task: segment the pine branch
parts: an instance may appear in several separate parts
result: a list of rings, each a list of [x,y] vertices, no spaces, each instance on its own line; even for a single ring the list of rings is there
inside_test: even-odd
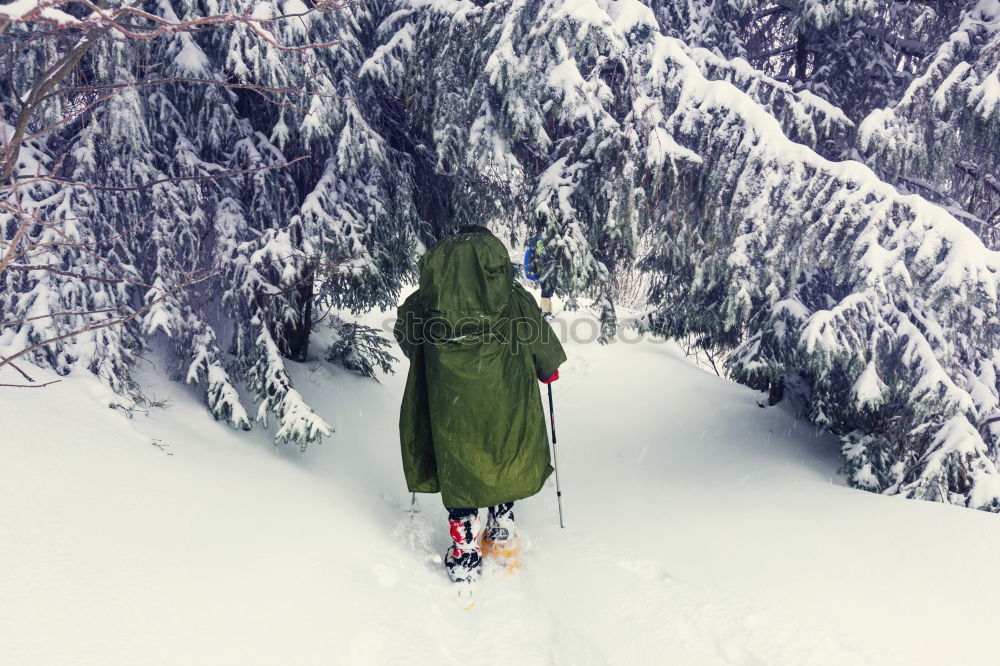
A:
[[[754,54],[748,54],[748,59],[765,59],[780,55],[787,53],[795,52],[798,47],[797,43],[776,48],[770,51]]]
[[[64,180],[47,176],[38,176],[16,182],[6,186],[0,186],[0,190],[18,188],[30,184],[45,182],[70,187],[77,187],[95,191],[112,192],[134,192],[146,190],[160,184],[181,182],[213,180],[284,168],[288,167],[306,159],[310,159],[311,155],[303,155],[287,162],[274,165],[265,165],[258,167],[243,169],[223,171],[213,174],[198,176],[182,176],[162,178],[143,185],[131,186],[102,186],[84,182]]]
[[[263,29],[261,25],[286,19],[304,16],[316,10],[312,8],[303,13],[286,15],[270,18],[261,18],[246,14],[222,14],[199,17],[183,21],[172,21],[131,6],[120,7],[109,11],[88,0],[66,0],[66,2],[53,3],[50,7],[66,4],[81,4],[93,11],[88,17],[69,22],[61,22],[34,11],[14,20],[20,23],[45,23],[71,29],[92,29],[113,30],[130,39],[150,39],[189,31],[197,27],[239,24],[246,25],[251,32],[274,48],[283,51],[303,51],[333,47],[340,44],[340,40],[297,46],[287,46],[277,42],[269,32]],[[117,22],[120,17],[139,18],[153,23],[155,27],[145,28]]]
[[[6,267],[7,270],[23,272],[28,272],[43,271],[68,277],[72,277],[82,280],[94,281],[106,284],[121,284],[126,282],[139,286],[148,286],[131,280],[120,278],[109,278],[93,275],[89,275],[61,269],[48,265],[27,265],[11,264]]]
[[[278,94],[294,94],[332,99],[349,99],[347,97],[305,89],[305,85],[319,76],[322,72],[317,72],[295,85],[277,88],[256,84],[244,84],[194,77],[176,77],[111,84],[101,84],[63,88],[47,94],[41,101],[69,94],[84,94],[107,90],[118,91],[140,87],[178,83],[191,83],[207,85],[230,89],[246,90],[257,93],[266,101],[279,107],[307,111],[305,108],[277,101],[269,97],[264,93]],[[79,115],[111,97],[107,96],[74,115]],[[26,138],[25,140],[41,135],[44,131]],[[70,119],[63,119],[60,124]]]
[[[930,44],[916,40],[903,38],[885,31],[866,26],[858,26],[858,31],[870,38],[881,40],[901,53],[919,58],[925,57],[934,51],[935,47]]]
[[[5,183],[11,179],[30,119],[40,108],[42,103],[41,99],[62,82],[77,65],[84,56],[107,30],[92,28],[86,32],[73,49],[50,67],[36,82],[22,103],[14,128],[13,135],[7,143],[3,156],[2,170],[0,170],[0,180]],[[0,264],[0,271],[4,268]]]
[[[203,275],[174,287],[158,298],[151,301],[144,306],[127,315],[82,327],[71,332],[44,340],[20,351],[0,361],[0,368],[10,364],[13,360],[42,348],[48,345],[79,336],[85,333],[123,324],[149,311],[156,305],[166,300],[182,290],[204,281],[218,270],[214,269]]]
[[[15,255],[18,246],[20,242],[27,233],[30,218],[23,216],[21,222],[18,226],[8,248],[0,260],[0,275],[2,275],[6,268],[12,261]],[[0,207],[7,207],[0,201]],[[19,195],[15,191],[15,197]]]
[[[117,307],[93,310],[64,311],[35,316],[17,320],[11,320],[0,322],[0,328],[9,326],[18,325],[33,321],[52,318],[59,316],[78,316],[114,312],[124,310],[128,306],[117,306]]]
[[[23,137],[22,142],[29,141],[40,138],[61,126],[69,123],[111,99],[112,95],[106,95],[76,110],[64,117],[44,128],[30,135]],[[50,93],[40,100],[40,104],[50,98],[60,94],[60,90],[53,93]]]

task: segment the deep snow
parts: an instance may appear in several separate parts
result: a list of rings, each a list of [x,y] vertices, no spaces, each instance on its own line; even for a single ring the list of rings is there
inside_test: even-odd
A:
[[[334,437],[302,454],[294,447],[273,448],[267,432],[240,433],[211,420],[192,388],[165,380],[152,367],[164,358],[153,354],[141,374],[147,393],[170,404],[130,419],[107,407],[104,393],[89,376],[72,376],[44,389],[0,389],[0,665],[35,665],[468,664],[887,665],[1000,663],[994,637],[1000,617],[1000,517],[947,506],[874,495],[844,487],[837,477],[837,444],[779,408],[760,409],[758,394],[709,374],[688,362],[673,344],[647,341],[631,344],[565,343],[570,359],[554,385],[560,468],[567,528],[559,530],[553,487],[515,507],[526,542],[521,571],[509,578],[492,571],[481,584],[473,611],[455,608],[439,558],[449,541],[438,496],[420,496],[421,512],[409,520],[395,425],[407,365],[377,384],[322,363],[290,364],[300,391],[337,430]],[[585,314],[563,313],[560,320],[590,331]],[[373,312],[366,323],[383,323],[388,315]],[[5,368],[0,383],[21,381]],[[38,382],[55,377],[32,367]]]

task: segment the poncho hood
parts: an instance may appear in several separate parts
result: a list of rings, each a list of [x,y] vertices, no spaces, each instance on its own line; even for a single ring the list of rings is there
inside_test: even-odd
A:
[[[471,226],[460,229],[458,233],[441,241],[419,260],[421,302],[430,317],[440,317],[457,327],[462,322],[468,322],[475,327],[476,320],[492,319],[506,312],[509,306],[513,287],[513,268],[507,251],[502,242],[485,227]]]

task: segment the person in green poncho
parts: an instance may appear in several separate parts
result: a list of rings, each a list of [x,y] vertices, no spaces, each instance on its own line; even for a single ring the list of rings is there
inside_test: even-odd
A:
[[[552,470],[538,382],[553,382],[567,356],[548,323],[543,319],[533,297],[514,279],[514,271],[504,244],[483,226],[468,226],[435,245],[419,260],[419,288],[398,307],[394,335],[410,363],[400,414],[399,427],[404,473],[410,492],[440,493],[448,514],[453,543],[444,560],[452,581],[461,582],[478,579],[484,553],[516,567],[517,543],[513,520],[513,502],[537,494]],[[480,547],[479,507],[488,507],[486,530]]]

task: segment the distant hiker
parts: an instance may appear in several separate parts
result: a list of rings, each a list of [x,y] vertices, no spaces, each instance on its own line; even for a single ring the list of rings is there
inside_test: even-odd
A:
[[[524,273],[529,280],[538,282],[541,288],[541,310],[546,320],[554,317],[551,298],[554,292],[555,282],[550,261],[546,261],[544,241],[539,237],[531,237],[528,241],[524,257]]]
[[[394,334],[410,364],[401,410],[399,427],[405,477],[410,492],[440,493],[448,514],[453,543],[444,561],[453,582],[473,581],[480,575],[482,556],[516,557],[517,545],[513,519],[513,502],[537,493],[552,470],[538,382],[553,382],[566,356],[550,326],[542,319],[533,297],[514,279],[514,269],[503,243],[483,226],[466,226],[436,245],[419,260],[419,287],[399,308]],[[489,507],[482,547],[478,542],[481,526],[478,507]]]

